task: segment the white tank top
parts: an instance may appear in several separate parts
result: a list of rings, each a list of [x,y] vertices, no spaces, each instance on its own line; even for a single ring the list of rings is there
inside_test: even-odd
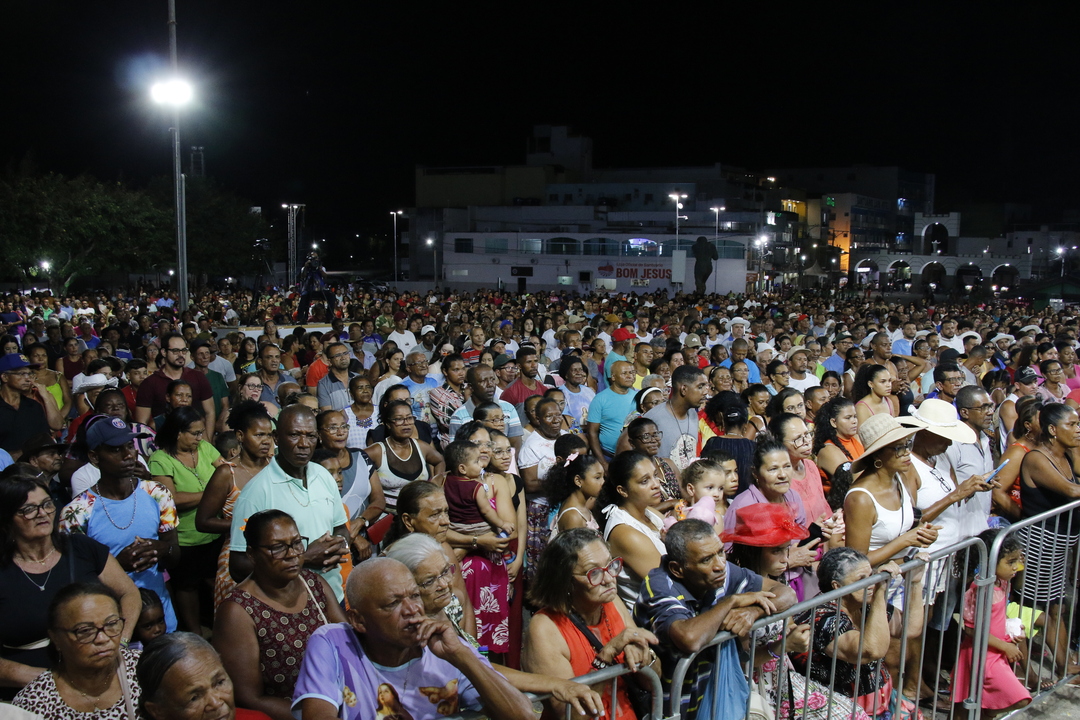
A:
[[[617,526],[625,524],[640,532],[651,541],[658,553],[662,556],[666,553],[666,549],[660,539],[660,529],[664,521],[659,515],[650,509],[646,508],[646,514],[653,526],[644,524],[616,505],[610,505],[602,511],[607,517],[604,533],[604,538],[607,542],[611,533]],[[629,565],[624,562],[623,566],[617,579],[618,594],[632,613],[644,578],[639,577],[630,570]]]
[[[893,480],[900,486],[901,506],[899,510],[889,510],[881,505],[870,491],[864,488],[851,488],[847,493],[861,492],[867,494],[871,499],[875,506],[877,518],[872,528],[869,546],[869,551],[875,551],[888,544],[907,531],[914,525],[914,513],[912,507],[912,502],[904,483],[898,479]]]

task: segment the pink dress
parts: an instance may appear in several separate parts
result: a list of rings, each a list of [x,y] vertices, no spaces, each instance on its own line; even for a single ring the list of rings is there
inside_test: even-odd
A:
[[[791,486],[803,501],[807,523],[820,523],[832,515],[832,510],[825,498],[820,471],[817,465],[809,460],[804,460],[804,477],[800,480],[792,475]]]
[[[982,702],[982,709],[997,710],[1007,708],[1024,699],[1031,700],[1031,695],[1018,678],[1004,654],[992,647],[988,647]],[[971,682],[972,654],[972,639],[965,634],[952,680],[953,702],[963,702],[967,697]],[[1005,627],[1007,606],[1010,584],[1006,581],[997,580],[993,590],[989,632],[996,638],[1009,642]],[[966,628],[974,628],[977,588],[973,582],[964,597],[963,621]]]

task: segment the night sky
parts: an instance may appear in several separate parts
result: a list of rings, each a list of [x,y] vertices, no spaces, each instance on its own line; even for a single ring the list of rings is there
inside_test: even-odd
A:
[[[718,3],[669,6],[603,3],[445,4],[178,0],[180,63],[196,87],[198,102],[182,119],[183,145],[205,145],[207,173],[255,204],[277,210],[283,201],[307,203],[309,227],[332,240],[355,232],[389,232],[389,210],[412,203],[414,165],[523,163],[526,139],[533,123],[566,124],[594,139],[596,166],[731,164],[752,169],[797,165],[893,164],[938,174],[937,212],[971,201],[1033,203],[1039,220],[1055,222],[1063,208],[1077,207],[1077,58],[1071,20],[1058,14],[991,16],[984,9],[941,9],[941,5],[815,3],[809,11],[793,14],[776,3]],[[5,101],[0,120],[0,158],[6,165],[32,153],[40,169],[142,183],[171,171],[167,115],[148,101],[148,86],[167,62],[166,0],[72,3],[53,0],[7,1],[0,68]]]

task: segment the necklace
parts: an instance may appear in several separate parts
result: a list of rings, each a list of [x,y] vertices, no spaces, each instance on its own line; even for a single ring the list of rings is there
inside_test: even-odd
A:
[[[44,582],[40,585],[33,580],[21,567],[19,568],[29,582],[37,588],[40,592],[44,592],[45,588],[50,580],[52,571],[55,569],[55,566],[49,570]]]
[[[94,486],[97,493],[102,501],[101,505],[110,523],[118,530],[125,530],[131,527],[135,520],[137,513],[138,496],[135,490],[134,481],[132,481],[132,491],[131,495],[134,495],[133,502],[133,508],[131,518],[126,525],[120,526],[116,522],[111,516],[108,510],[106,499],[100,492],[98,485]],[[121,500],[117,502],[123,502]]]
[[[20,559],[40,565],[44,565],[51,557],[56,551],[55,547],[40,560],[26,556],[21,553],[19,555]]]
[[[54,678],[57,676],[61,677],[68,686],[83,697],[87,701],[93,705],[95,710],[103,710],[108,708],[98,708],[98,700],[112,689],[112,677],[106,688],[100,693],[96,695],[92,695],[83,691],[75,685],[65,676],[59,673],[54,673]]]
[[[300,506],[305,508],[309,507],[311,500],[309,495],[308,500],[305,504],[301,498],[297,496],[293,487],[293,483],[291,479],[287,484],[291,493],[293,497]]]

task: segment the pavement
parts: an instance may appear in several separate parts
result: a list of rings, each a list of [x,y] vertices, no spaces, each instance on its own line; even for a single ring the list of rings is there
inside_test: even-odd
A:
[[[1075,720],[1080,719],[1080,686],[1063,685],[1051,691],[1044,696],[1035,698],[1032,704],[1008,716],[1009,718],[1017,720]]]

